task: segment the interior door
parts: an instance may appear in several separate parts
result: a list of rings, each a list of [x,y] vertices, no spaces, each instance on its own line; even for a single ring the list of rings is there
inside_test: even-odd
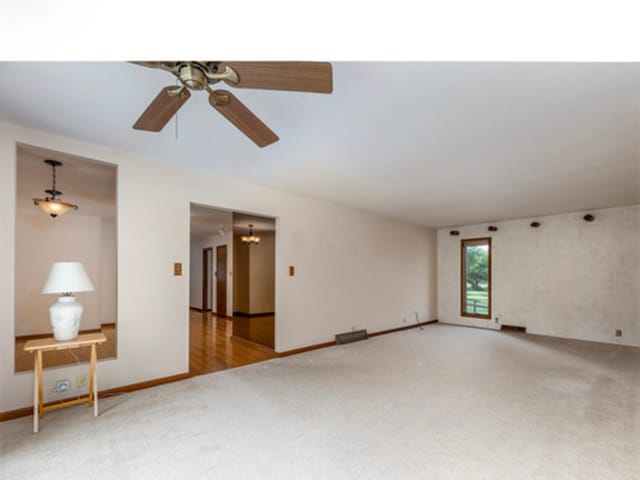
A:
[[[210,284],[209,278],[211,270],[212,262],[212,247],[203,248],[202,282],[202,309],[204,312],[211,311],[212,306],[211,303],[211,294],[209,286]]]
[[[216,253],[216,272],[215,276],[216,288],[216,313],[220,316],[227,316],[227,245],[217,246]]]

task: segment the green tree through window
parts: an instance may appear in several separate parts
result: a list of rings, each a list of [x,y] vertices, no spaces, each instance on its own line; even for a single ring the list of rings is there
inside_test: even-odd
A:
[[[491,299],[490,270],[491,257],[490,250],[490,238],[484,238],[482,239],[474,239],[462,240],[462,273],[461,277],[462,285],[461,312],[463,316],[468,316],[484,318],[490,318]]]

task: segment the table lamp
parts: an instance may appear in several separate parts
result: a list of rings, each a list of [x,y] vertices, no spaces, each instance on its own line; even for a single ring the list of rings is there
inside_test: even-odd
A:
[[[54,338],[58,341],[72,340],[78,336],[83,307],[71,293],[88,292],[95,290],[81,262],[55,262],[52,267],[47,280],[42,290],[42,294],[62,294],[50,308],[50,318],[54,334]]]

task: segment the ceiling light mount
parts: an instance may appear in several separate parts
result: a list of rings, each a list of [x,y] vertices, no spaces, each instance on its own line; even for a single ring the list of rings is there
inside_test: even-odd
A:
[[[45,158],[44,163],[52,167],[52,188],[44,190],[48,195],[44,198],[33,198],[34,205],[39,206],[41,210],[48,214],[53,218],[54,218],[65,213],[69,210],[77,210],[78,206],[73,204],[61,201],[57,197],[63,194],[62,192],[56,189],[56,168],[64,165],[59,161]]]

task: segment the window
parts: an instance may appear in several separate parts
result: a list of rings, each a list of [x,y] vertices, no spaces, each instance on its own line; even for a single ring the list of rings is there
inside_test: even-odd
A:
[[[491,319],[491,238],[477,238],[461,240],[461,316]]]

